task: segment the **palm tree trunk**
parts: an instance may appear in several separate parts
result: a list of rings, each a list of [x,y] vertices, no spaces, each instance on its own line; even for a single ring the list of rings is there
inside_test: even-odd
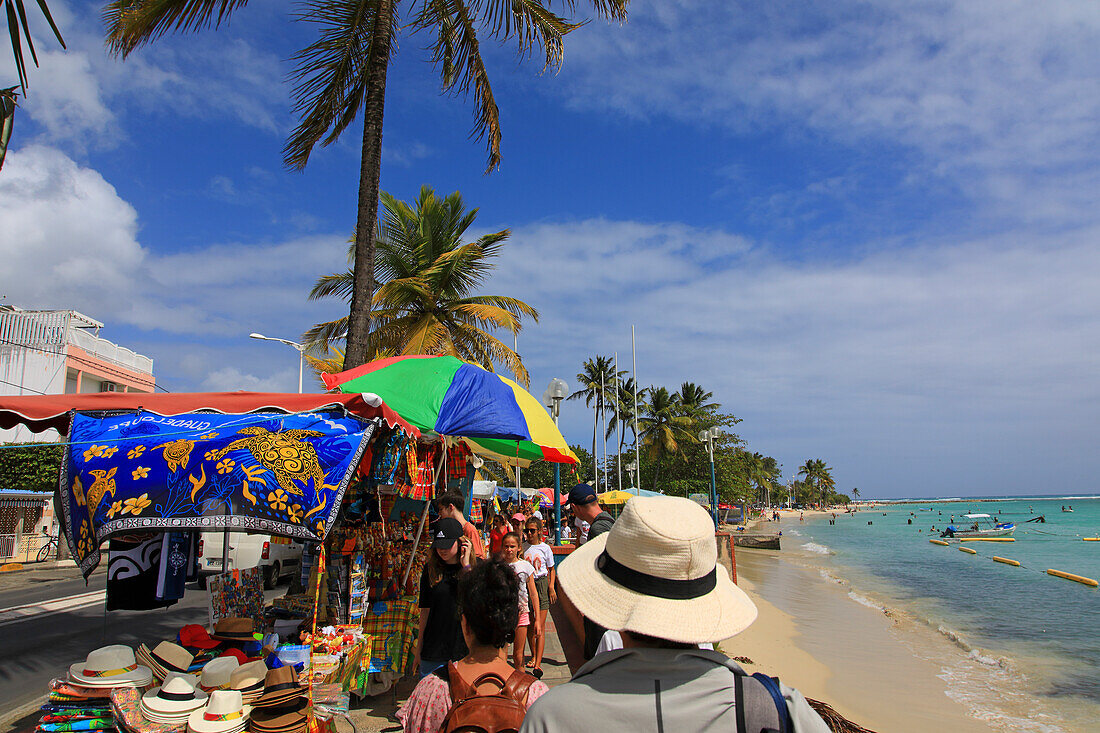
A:
[[[354,282],[349,315],[344,368],[349,369],[367,362],[371,357],[368,344],[371,319],[371,309],[375,286],[374,273],[375,247],[379,191],[386,81],[391,51],[394,7],[392,0],[380,0],[372,36],[368,66],[368,86],[364,104],[364,122],[355,242]]]
[[[652,491],[657,491],[658,479],[662,462],[663,462],[663,454],[659,454],[655,465],[654,472],[652,487]]]

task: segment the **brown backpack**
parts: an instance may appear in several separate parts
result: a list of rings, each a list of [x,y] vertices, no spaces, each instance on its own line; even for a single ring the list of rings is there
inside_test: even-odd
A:
[[[481,675],[471,686],[462,678],[452,662],[445,667],[446,679],[449,683],[452,706],[440,728],[440,733],[517,733],[524,719],[527,707],[526,703],[530,685],[536,681],[534,677],[516,669],[506,681],[494,672]],[[498,685],[501,691],[494,694],[478,694],[477,688],[488,681]],[[440,669],[436,674],[443,677]]]

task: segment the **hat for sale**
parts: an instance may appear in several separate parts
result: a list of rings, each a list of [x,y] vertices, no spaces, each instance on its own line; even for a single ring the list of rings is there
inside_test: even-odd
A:
[[[246,704],[250,704],[260,697],[264,690],[265,679],[268,669],[264,661],[258,660],[241,665],[231,673],[229,681],[229,688],[240,692]]]
[[[169,672],[187,673],[194,660],[194,655],[179,645],[169,641],[163,641],[151,650],[143,643],[137,649],[136,656],[141,663],[150,667],[155,676],[163,681]]]
[[[286,665],[269,671],[266,676],[263,694],[253,702],[253,706],[257,708],[264,708],[284,706],[294,702],[298,698],[305,694],[306,690],[300,686],[297,674],[292,666]]]
[[[303,696],[287,706],[260,708],[255,708],[250,718],[249,728],[252,733],[299,733],[308,727],[308,717],[306,713],[308,702]]]
[[[162,686],[153,688],[142,697],[140,705],[143,716],[154,722],[181,722],[194,710],[206,704],[208,697],[206,693],[196,688],[195,679],[189,675],[173,674],[169,675]]]
[[[69,666],[69,680],[81,686],[101,688],[144,686],[152,682],[152,672],[148,667],[137,664],[133,650],[126,645],[110,645],[90,652],[84,662],[79,662]]]
[[[182,646],[192,649],[199,649],[203,650],[215,648],[221,643],[218,640],[212,639],[207,631],[203,626],[196,624],[189,624],[181,628],[179,632],[179,639]]]
[[[200,686],[205,690],[223,689],[229,686],[230,675],[241,665],[236,657],[230,656],[214,658],[202,668]]]
[[[240,692],[233,690],[218,690],[211,694],[205,706],[191,712],[187,720],[187,732],[192,733],[235,733],[244,729],[251,712],[250,706],[244,705]]]
[[[250,660],[249,656],[242,650],[237,648],[228,648],[219,655],[219,657],[231,657],[236,658],[239,664],[244,664],[249,662]]]
[[[455,518],[445,517],[438,520],[435,525],[433,531],[433,548],[446,549],[452,547],[463,535],[463,530],[462,526]]]
[[[214,628],[214,633],[210,635],[211,639],[233,642],[242,642],[254,640],[253,631],[253,623],[251,619],[240,617],[229,617],[218,620]]]
[[[570,490],[569,495],[569,503],[575,505],[585,505],[597,501],[597,496],[596,492],[591,486],[586,483],[579,483]]]

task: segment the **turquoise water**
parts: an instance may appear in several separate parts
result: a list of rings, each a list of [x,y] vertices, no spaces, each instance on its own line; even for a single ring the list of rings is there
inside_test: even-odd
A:
[[[834,526],[824,519],[802,522],[783,520],[784,553],[851,583],[853,600],[870,605],[882,604],[911,613],[987,664],[1017,670],[1025,675],[1029,691],[1054,709],[1073,710],[1075,717],[1100,705],[1100,590],[1045,574],[1049,567],[1100,580],[1100,542],[1085,542],[1080,538],[1100,536],[1100,496],[941,501],[883,506],[849,515],[838,514]],[[929,543],[954,517],[959,527],[964,513],[986,513],[1018,524],[1012,543],[967,542],[977,555],[960,552],[956,541],[946,548]],[[992,561],[993,554],[1020,561],[1020,568]],[[1045,516],[1046,523],[1024,523],[1039,514]],[[1073,505],[1072,514],[1060,509]]]

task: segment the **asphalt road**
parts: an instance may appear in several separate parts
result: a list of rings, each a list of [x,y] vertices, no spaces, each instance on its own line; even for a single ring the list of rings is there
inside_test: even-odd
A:
[[[183,600],[170,608],[147,611],[105,611],[101,593],[105,587],[105,574],[101,571],[92,575],[87,585],[75,567],[42,569],[0,574],[0,731],[29,729],[24,721],[30,705],[40,704],[50,680],[64,675],[71,664],[83,660],[89,651],[110,644],[124,644],[135,647],[143,641],[151,647],[161,640],[173,639],[181,626],[191,623],[208,624],[207,594],[190,583]],[[285,593],[285,586],[265,593],[268,599]],[[16,611],[10,610],[28,604],[32,606]]]

